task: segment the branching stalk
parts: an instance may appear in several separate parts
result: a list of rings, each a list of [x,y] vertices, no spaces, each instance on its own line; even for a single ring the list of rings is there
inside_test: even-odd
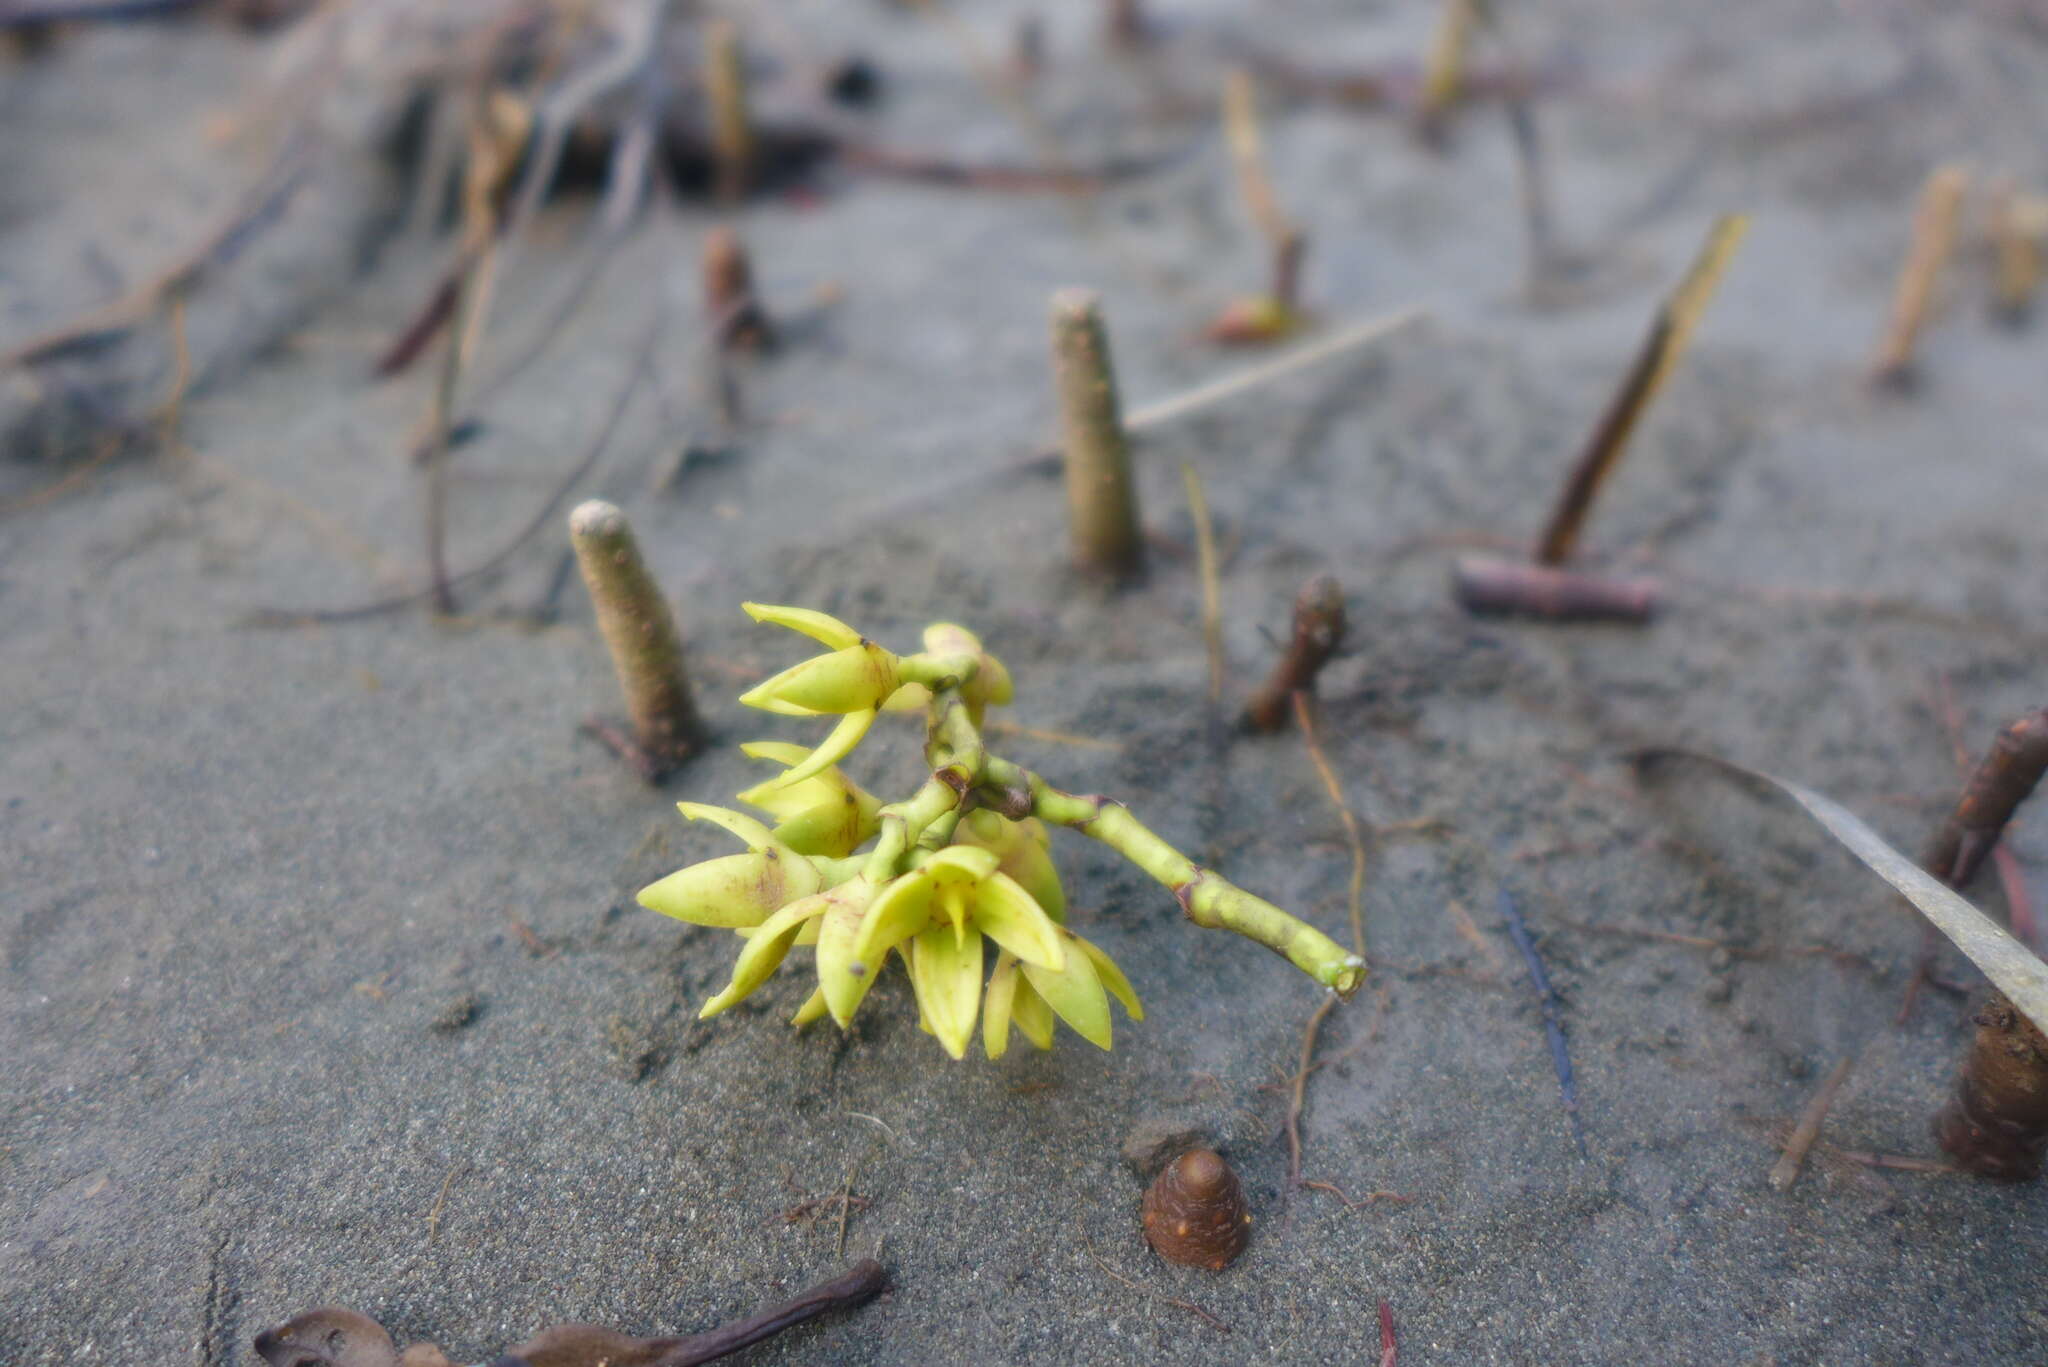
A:
[[[1190,921],[1202,927],[1229,929],[1280,954],[1312,978],[1348,998],[1364,979],[1364,961],[1286,911],[1243,890],[1220,875],[1195,863],[1139,821],[1122,803],[1100,796],[1081,796],[1058,790],[1034,773],[992,756],[988,763],[989,782],[1011,792],[1021,786],[1030,796],[1029,814],[1052,824],[1072,828],[1107,845],[1172,892]]]

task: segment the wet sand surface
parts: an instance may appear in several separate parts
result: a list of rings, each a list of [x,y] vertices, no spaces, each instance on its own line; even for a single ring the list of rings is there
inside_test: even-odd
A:
[[[1245,362],[1196,339],[1203,320],[1265,273],[1212,111],[1227,36],[1331,66],[1413,58],[1433,6],[1159,4],[1165,39],[1138,57],[1102,51],[1093,6],[1050,6],[1039,117],[1077,165],[1133,155],[1160,164],[1085,199],[922,185],[842,168],[736,215],[789,345],[741,370],[744,421],[724,434],[706,392],[695,261],[706,205],[657,212],[617,247],[589,298],[454,459],[449,560],[469,567],[512,537],[594,439],[654,325],[649,373],[576,496],[620,501],[680,612],[719,747],[653,791],[576,729],[617,697],[580,585],[559,592],[561,514],[437,620],[419,607],[338,624],[251,627],[252,611],[343,606],[421,584],[421,477],[405,460],[435,368],[372,384],[368,363],[426,297],[447,247],[387,231],[403,195],[389,170],[340,154],[193,314],[218,330],[173,450],[122,455],[42,498],[94,449],[16,429],[0,487],[0,1361],[248,1363],[254,1333],[314,1303],[343,1302],[469,1362],[563,1319],[681,1333],[750,1311],[879,1248],[896,1287],[886,1300],[750,1350],[749,1363],[1377,1361],[1379,1300],[1394,1311],[1403,1362],[1994,1363],[2048,1357],[2048,1207],[2036,1187],[1855,1166],[1839,1150],[1939,1157],[1927,1133],[1970,1035],[1967,1000],[1936,990],[1893,1024],[1921,931],[1878,882],[1793,811],[1687,769],[1636,781],[1632,747],[1683,744],[1798,777],[1916,849],[1956,791],[1936,679],[1947,678],[1969,747],[2043,699],[2039,471],[2048,452],[2042,335],[1989,322],[1980,247],[1957,257],[1911,395],[1863,385],[1922,177],[1948,159],[2042,185],[2046,36],[2016,7],[1763,3],[1682,10],[1570,3],[1515,17],[1516,47],[1557,78],[1538,98],[1563,245],[1598,262],[1530,300],[1508,123],[1495,103],[1463,110],[1437,153],[1396,116],[1268,95],[1266,138],[1281,199],[1311,235],[1304,296],[1327,327],[1418,304],[1425,323],[1144,436],[1138,460],[1153,572],[1118,596],[1072,577],[1057,479],[1012,468],[1052,434],[1045,301],[1063,284],[1101,290],[1127,405],[1164,397]],[[732,843],[673,812],[759,780],[735,742],[814,730],[731,701],[800,650],[739,613],[741,599],[815,605],[904,650],[935,616],[972,625],[1017,679],[1002,750],[1072,790],[1115,794],[1180,846],[1342,939],[1350,862],[1342,827],[1298,735],[1237,736],[1211,708],[1183,463],[1201,474],[1222,547],[1223,638],[1233,698],[1264,676],[1299,584],[1331,572],[1348,590],[1352,644],[1322,681],[1324,745],[1372,839],[1364,912],[1373,976],[1326,1024],[1302,1119],[1304,1177],[1341,1188],[1288,1190],[1283,1095],[1318,989],[1248,941],[1187,925],[1170,895],[1087,840],[1057,836],[1074,924],[1127,968],[1147,1010],[1104,1055],[1079,1039],[955,1065],[921,1032],[900,974],[881,981],[851,1030],[787,1028],[811,975],[788,970],[729,1014],[699,1022],[736,942],[639,909],[638,887]],[[79,31],[0,80],[0,344],[101,302],[220,218],[256,165],[208,130],[250,98],[267,44],[203,23]],[[1606,563],[1666,577],[1668,608],[1645,630],[1468,619],[1446,588],[1457,547],[1528,539],[1649,319],[1717,214],[1753,213],[1751,236],[1588,533]],[[891,144],[1024,163],[1034,150],[939,25],[891,5],[787,6],[815,48],[867,52],[889,82],[878,131]],[[1142,1244],[1124,1139],[1156,1125],[1205,1129],[1242,1175],[1258,1219],[1249,1253],[1220,1276],[1164,1266]],[[532,336],[596,242],[587,199],[550,208],[502,286],[482,368]],[[1587,1139],[1576,1151],[1533,997],[1495,901],[1515,895],[1561,997]],[[1845,1055],[1858,1059],[1799,1184],[1772,1190],[1773,1132]],[[882,725],[849,767],[891,798],[918,781],[918,735]],[[2036,886],[2048,878],[2048,827],[2024,810],[2008,842]],[[1015,4],[962,15],[995,54]]]

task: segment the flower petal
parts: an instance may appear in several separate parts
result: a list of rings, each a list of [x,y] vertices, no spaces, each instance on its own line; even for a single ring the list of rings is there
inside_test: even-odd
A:
[[[904,683],[882,704],[883,710],[893,712],[916,711],[925,707],[930,700],[930,691],[925,685],[918,683]]]
[[[983,654],[981,662],[981,668],[977,681],[986,700],[989,704],[1004,705],[1012,701],[1014,694],[1014,685],[1007,667],[993,655]]]
[[[1067,955],[1065,969],[1056,971],[1025,964],[1022,970],[1027,980],[1045,1000],[1047,1005],[1078,1034],[1105,1050],[1111,1049],[1112,1033],[1107,997],[1092,962],[1084,952],[1074,952]]]
[[[1142,1007],[1128,979],[1107,953],[1091,942],[1075,934],[1071,939],[1074,946],[1078,947],[1094,967],[1103,985],[1121,1004],[1131,1020],[1138,1021],[1144,1018]]]
[[[788,784],[781,774],[738,794],[738,799],[768,812],[779,820],[773,837],[801,854],[843,859],[875,835],[879,827],[880,801],[834,768]],[[802,765],[812,752],[806,746],[782,741],[753,741],[740,747],[749,757],[767,759],[794,768]]]
[[[833,649],[841,649],[861,642],[860,634],[845,623],[824,613],[805,608],[745,602],[741,607],[753,620],[782,626],[808,636]]]
[[[1053,1047],[1055,1026],[1053,1014],[1043,998],[1031,984],[1027,977],[1018,982],[1012,1006],[1012,1019],[1017,1028],[1041,1051],[1048,1051]]]
[[[708,821],[725,829],[755,849],[771,848],[777,844],[771,831],[764,825],[750,816],[724,808],[697,803],[679,802],[676,806],[685,819]]]
[[[757,929],[735,961],[732,979],[726,989],[706,1001],[700,1011],[700,1019],[715,1016],[749,995],[773,974],[807,923],[826,909],[825,898],[815,895],[790,904],[773,915]]]
[[[815,989],[791,1020],[793,1026],[801,1027],[809,1024],[824,1016],[827,1009],[822,989]]]
[[[972,929],[958,943],[948,927],[927,931],[911,942],[911,979],[921,1010],[933,1034],[955,1060],[963,1059],[974,1030],[982,993],[983,937]]]
[[[886,884],[869,911],[853,950],[853,958],[873,969],[889,949],[930,928],[940,913],[940,894],[949,887],[959,889],[981,881],[993,873],[998,859],[992,852],[968,846],[948,846],[913,871]]]
[[[816,967],[824,1003],[842,1029],[848,1025],[856,1009],[879,974],[882,958],[863,963],[856,957],[855,943],[872,904],[872,890],[866,891],[856,899],[843,895],[843,887],[828,894],[835,904],[821,920],[816,959]]]
[[[829,735],[811,753],[810,758],[771,781],[773,786],[782,786],[800,782],[834,765],[853,751],[865,735],[877,714],[873,709],[847,713]]]
[[[985,1055],[992,1060],[999,1059],[1007,1049],[1013,1005],[1020,981],[1015,957],[1006,951],[999,954],[996,966],[988,982],[983,1017],[982,1032]]]
[[[817,709],[803,706],[783,700],[780,696],[781,689],[815,659],[828,657],[813,657],[785,669],[740,695],[738,701],[744,705],[782,715],[803,716],[819,715]]]
[[[957,624],[948,622],[935,622],[926,626],[921,635],[921,642],[926,653],[943,656],[981,656],[984,652],[982,641],[970,630]]]
[[[758,926],[780,907],[818,891],[823,878],[808,860],[773,847],[717,858],[686,867],[642,889],[637,896],[641,905],[677,919],[707,926],[742,928]]]
[[[998,871],[981,884],[974,899],[973,918],[978,927],[1021,960],[1055,971],[1065,965],[1059,929],[1042,908],[1018,883]]]
[[[740,749],[747,757],[767,760],[789,766],[799,762],[808,751],[798,743],[768,739],[741,743]]]
[[[737,794],[736,799],[768,812],[781,820],[836,798],[840,790],[848,786],[843,780],[835,784],[833,775],[820,775],[796,784],[783,784],[778,774]],[[742,752],[751,758],[768,759],[789,769],[801,764],[810,754],[810,748],[793,742],[771,741],[753,741],[741,745]]]
[[[996,851],[1000,858],[1000,870],[1018,883],[1055,923],[1063,921],[1066,904],[1058,873],[1049,853],[1048,838],[1043,823],[1034,817],[1017,823],[984,808],[969,814],[954,837],[957,841]]]

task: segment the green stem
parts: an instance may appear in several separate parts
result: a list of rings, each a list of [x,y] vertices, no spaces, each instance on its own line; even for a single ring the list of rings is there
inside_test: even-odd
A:
[[[963,688],[958,682],[948,681],[935,686],[928,712],[925,756],[936,780],[944,783],[961,798],[979,782],[988,756]]]
[[[975,678],[979,670],[979,659],[972,655],[943,656],[920,652],[898,657],[897,666],[898,677],[902,682],[923,684],[935,691],[943,687],[964,685]]]
[[[1172,891],[1189,919],[1200,927],[1229,929],[1269,948],[1342,997],[1353,995],[1365,977],[1365,961],[1300,919],[1193,862],[1143,824],[1123,804],[1098,796],[1078,796],[1053,788],[1035,773],[991,756],[986,765],[988,787],[1013,792],[1023,788],[1031,795],[1031,813],[1050,823],[1070,827],[1104,843]]]
[[[962,795],[935,775],[909,799],[883,807],[879,814],[880,828],[875,848],[866,858],[865,873],[877,885],[894,878],[905,855],[930,826],[958,808]]]

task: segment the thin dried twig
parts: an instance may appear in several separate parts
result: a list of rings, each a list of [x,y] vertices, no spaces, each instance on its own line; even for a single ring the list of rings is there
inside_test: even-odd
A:
[[[449,579],[445,556],[447,471],[454,406],[461,379],[465,349],[462,345],[475,278],[473,262],[466,261],[457,279],[444,348],[443,363],[432,402],[428,454],[425,463],[425,533],[431,597],[435,610],[444,615],[453,615],[458,609]]]
[[[427,1242],[430,1247],[436,1242],[452,1187],[458,1179],[468,1171],[469,1163],[463,1162],[451,1167],[428,1214],[427,1225],[428,1229]]]
[[[1988,224],[1995,264],[1994,311],[2006,323],[2016,325],[2024,322],[2031,312],[2042,271],[2038,223],[2027,221],[2010,177],[2001,178],[1992,188]]]
[[[1203,599],[1202,626],[1208,665],[1210,703],[1220,703],[1225,689],[1225,663],[1223,651],[1218,560],[1213,529],[1201,479],[1190,463],[1182,462],[1182,473],[1197,542],[1198,560]]]
[[[1571,558],[1595,497],[1619,462],[1639,421],[1678,364],[1695,329],[1748,227],[1747,215],[1726,215],[1717,221],[1686,276],[1660,306],[1634,362],[1588,442],[1539,541],[1536,558],[1539,565],[1559,568]]]
[[[1116,1271],[1093,1249],[1092,1244],[1084,1233],[1083,1244],[1088,1256],[1109,1276],[1129,1289],[1159,1302],[1192,1313],[1219,1333],[1229,1334],[1231,1330],[1229,1325],[1211,1312],[1193,1302],[1174,1297],[1145,1286]]]
[[[1258,120],[1253,77],[1240,68],[1226,74],[1223,101],[1224,127],[1238,179],[1240,194],[1256,226],[1276,250],[1293,229],[1280,209],[1268,170]]]
[[[1436,140],[1442,137],[1447,118],[1462,95],[1470,40],[1480,17],[1478,0],[1443,0],[1441,15],[1426,58],[1417,108],[1418,128],[1426,139]]]
[[[1355,952],[1365,958],[1365,945],[1362,921],[1362,891],[1366,868],[1365,840],[1317,738],[1306,694],[1295,693],[1294,702],[1305,745],[1346,830],[1352,856],[1352,868],[1349,889],[1349,914]],[[1339,1001],[1333,996],[1320,1003],[1305,1025],[1296,1070],[1291,1081],[1285,1124],[1289,1156],[1287,1187],[1290,1191],[1302,1184],[1300,1119],[1304,1108],[1307,1079],[1312,1070],[1315,1045],[1324,1020]]]
[[[1915,211],[1912,240],[1896,285],[1890,316],[1871,367],[1871,379],[1874,384],[1897,387],[1912,379],[1916,341],[1924,325],[1942,266],[1950,255],[1963,198],[1969,183],[1969,171],[1959,166],[1940,166],[1924,182]]]
[[[117,299],[0,350],[0,371],[39,361],[70,348],[132,327],[155,314],[167,296],[189,290],[207,269],[230,260],[254,232],[281,213],[306,177],[307,168],[295,142],[265,172],[250,195],[191,247]]]
[[[1854,1055],[1842,1059],[1831,1072],[1805,1108],[1787,1141],[1783,1152],[1768,1174],[1771,1185],[1782,1193],[1795,1183],[1808,1152],[1817,1138],[1826,1115],[1854,1063]]]
[[[602,455],[645,375],[645,358],[652,353],[667,325],[669,310],[665,300],[659,304],[636,349],[635,356],[599,428],[588,447],[531,518],[506,543],[475,566],[447,575],[446,586],[454,587],[495,571],[551,520],[558,505],[589,472]],[[432,597],[437,587],[433,585],[350,607],[327,609],[296,609],[258,608],[243,619],[245,625],[259,627],[289,626],[356,620],[411,606]]]
[[[1341,645],[1346,625],[1343,591],[1333,576],[1321,575],[1308,582],[1298,593],[1293,606],[1289,644],[1268,680],[1248,702],[1243,713],[1245,723],[1258,732],[1277,731],[1293,712],[1298,695],[1313,695],[1317,676]]]
[[[2040,943],[2030,892],[2016,856],[2002,837],[1992,848],[1990,859],[1998,876],[2008,909],[2008,924],[2017,938],[2038,948]],[[1963,742],[1961,724],[1946,674],[1938,671],[1936,675],[1937,701],[1959,773],[1967,779],[1970,773],[1970,755]]]
[[[999,734],[1016,735],[1056,744],[1110,752],[1120,752],[1126,747],[1121,742],[1021,724],[1007,719],[991,719],[984,724],[984,731]]]
[[[1841,966],[1871,972],[1875,968],[1865,956],[1823,944],[1784,946],[1749,946],[1726,940],[1647,928],[1561,919],[1556,924],[1583,933],[1639,939],[1725,953],[1737,958],[1763,960],[1781,957],[1827,957]]]
[[[1297,1068],[1292,1078],[1284,1125],[1288,1149],[1288,1171],[1287,1188],[1291,1190],[1301,1185],[1301,1162],[1302,1146],[1300,1122],[1305,1100],[1305,1091],[1316,1041],[1324,1019],[1339,1002],[1333,995],[1321,1002],[1306,1023],[1303,1033]]]
[[[1303,1179],[1299,1184],[1304,1188],[1324,1191],[1336,1196],[1348,1210],[1371,1205],[1378,1201],[1390,1201],[1402,1204],[1412,1203],[1413,1197],[1405,1194],[1381,1190],[1372,1191],[1357,1199],[1352,1199],[1339,1185],[1321,1180]]]
[[[1348,894],[1348,912],[1354,951],[1362,958],[1367,957],[1362,918],[1362,892],[1367,869],[1367,859],[1365,841],[1358,819],[1343,795],[1342,787],[1320,743],[1306,692],[1298,692],[1293,695],[1295,714],[1303,734],[1304,745],[1332,803],[1336,808],[1345,830],[1352,863]]]

